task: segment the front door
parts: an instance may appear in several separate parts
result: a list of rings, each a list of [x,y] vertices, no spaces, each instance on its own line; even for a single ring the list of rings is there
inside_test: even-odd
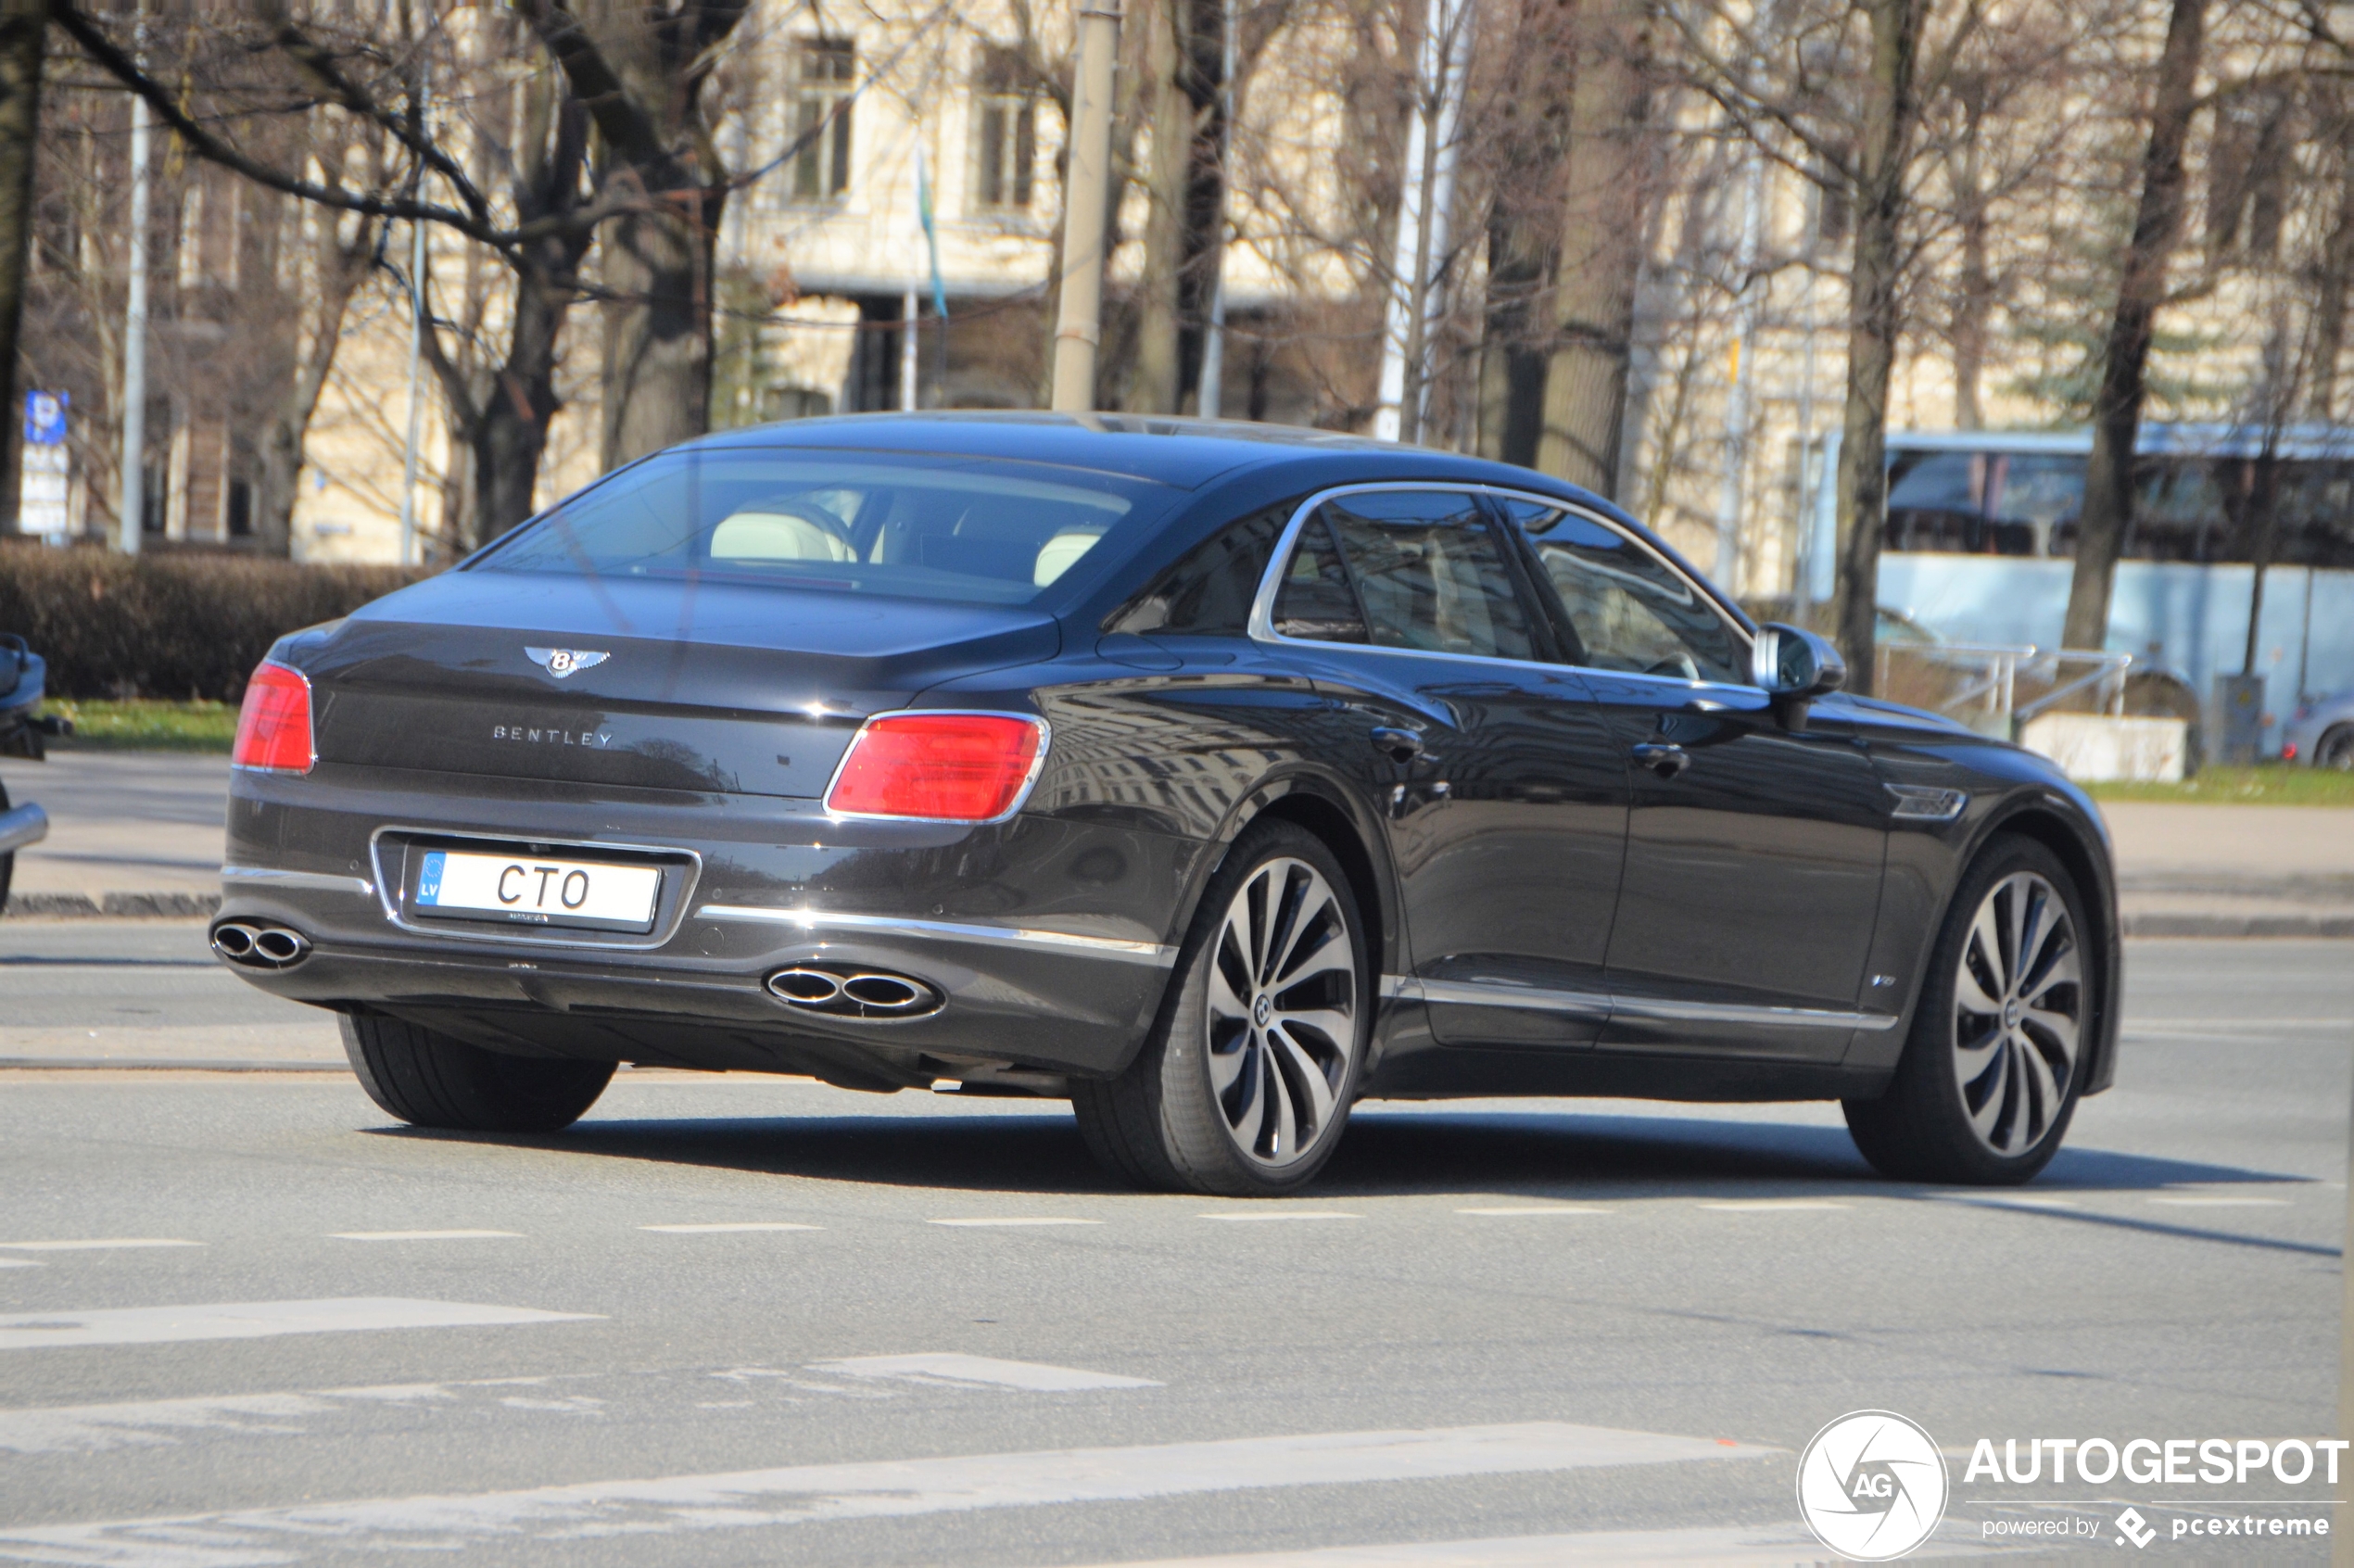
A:
[[[1604,976],[1626,828],[1624,762],[1582,677],[1561,663],[1524,566],[1475,494],[1436,487],[1366,487],[1327,498],[1305,521],[1281,577],[1270,631],[1306,659],[1319,689],[1339,702],[1373,761],[1402,893],[1414,973],[1436,1038],[1449,1044],[1571,1046],[1593,1042],[1608,1012]]]
[[[1881,1028],[1865,970],[1878,910],[1886,842],[1887,799],[1867,752],[1834,701],[1799,720],[1747,682],[1748,639],[1695,582],[1628,533],[1570,508],[1512,503],[1581,650],[1576,654],[1628,768],[1630,811],[1626,865],[1606,966],[1614,1009],[1601,1043],[1625,1050],[1691,1050],[1795,1059],[1838,1060],[1858,1028]],[[1880,999],[1892,1024],[1894,998]]]

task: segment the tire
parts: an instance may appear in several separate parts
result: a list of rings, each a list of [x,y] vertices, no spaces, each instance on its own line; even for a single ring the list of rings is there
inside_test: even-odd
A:
[[[2342,727],[2333,729],[2324,735],[2315,749],[2314,765],[2320,768],[2354,772],[2354,727]],[[0,891],[5,891],[5,879],[0,878]],[[5,809],[5,799],[0,799],[0,809]]]
[[[2081,1094],[2086,1028],[2095,1014],[2098,966],[2082,935],[2088,929],[2081,895],[2058,857],[2034,840],[2000,835],[1986,847],[1960,880],[1937,941],[1909,1037],[1890,1087],[1879,1099],[1844,1101],[1845,1119],[1858,1149],[1881,1174],[1894,1180],[1979,1185],[2020,1184],[2039,1173],[2059,1148]],[[2022,931],[2028,951],[2023,963],[2009,956]]]
[[[340,1021],[347,1056],[364,1092],[384,1111],[414,1126],[462,1131],[517,1133],[550,1133],[572,1124],[596,1102],[614,1074],[616,1064],[516,1056],[482,1049],[432,1031],[385,1017],[345,1015]]]
[[[1073,1083],[1073,1105],[1083,1140],[1108,1171],[1142,1188],[1234,1196],[1274,1196],[1299,1191],[1322,1170],[1342,1135],[1370,1036],[1373,1011],[1367,945],[1353,886],[1324,842],[1296,825],[1274,821],[1247,830],[1212,878],[1180,955],[1155,1029],[1127,1070],[1113,1080]],[[1271,982],[1253,978],[1279,965]]]
[[[7,903],[12,880],[15,852],[0,853],[0,912],[5,912]],[[4,784],[0,786],[0,814],[4,814],[12,807]]]

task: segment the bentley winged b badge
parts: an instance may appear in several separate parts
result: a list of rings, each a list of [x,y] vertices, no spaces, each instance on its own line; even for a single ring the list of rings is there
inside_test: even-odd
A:
[[[542,666],[554,678],[563,679],[578,671],[589,668],[605,662],[610,656],[607,651],[526,647],[525,651],[533,662]]]

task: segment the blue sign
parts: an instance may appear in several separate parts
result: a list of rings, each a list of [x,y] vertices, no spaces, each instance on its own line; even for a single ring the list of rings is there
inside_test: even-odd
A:
[[[63,444],[67,437],[67,409],[70,403],[70,394],[30,390],[25,394],[24,439],[28,445],[50,446]]]
[[[437,904],[446,864],[446,854],[441,852],[432,852],[424,857],[416,900],[421,904]]]

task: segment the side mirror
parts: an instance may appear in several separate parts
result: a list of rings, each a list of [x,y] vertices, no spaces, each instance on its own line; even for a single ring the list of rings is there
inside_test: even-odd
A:
[[[1769,624],[1760,630],[1753,645],[1752,682],[1779,700],[1802,702],[1841,689],[1847,680],[1847,666],[1834,644],[1816,633],[1784,624]]]

